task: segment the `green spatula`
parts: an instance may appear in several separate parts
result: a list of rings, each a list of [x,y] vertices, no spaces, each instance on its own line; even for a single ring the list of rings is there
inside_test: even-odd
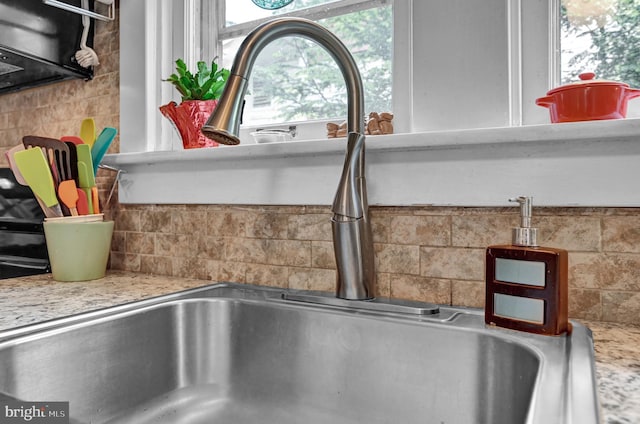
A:
[[[46,216],[63,216],[55,191],[53,180],[49,166],[40,148],[32,148],[14,153],[14,160],[24,179],[37,197],[41,199],[44,204],[49,210],[44,210]]]

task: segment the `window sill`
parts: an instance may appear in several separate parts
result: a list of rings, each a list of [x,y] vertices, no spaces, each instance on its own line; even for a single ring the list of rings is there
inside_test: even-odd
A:
[[[515,127],[431,132],[367,137],[367,181],[370,205],[408,205],[423,204],[469,206],[495,206],[507,204],[507,198],[517,195],[533,195],[538,206],[640,206],[640,198],[636,185],[640,177],[640,119]],[[345,138],[299,142],[243,145],[204,149],[113,154],[105,158],[105,164],[124,170],[120,182],[119,194],[121,203],[196,204],[288,204],[329,205],[332,201],[343,164]]]

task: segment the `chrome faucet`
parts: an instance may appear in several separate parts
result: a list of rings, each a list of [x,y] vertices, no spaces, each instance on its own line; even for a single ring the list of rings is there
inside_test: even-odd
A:
[[[374,298],[376,281],[372,235],[367,202],[364,160],[365,152],[364,119],[364,99],[361,77],[353,57],[341,41],[324,27],[312,21],[299,18],[278,18],[260,25],[245,38],[237,53],[223,93],[214,112],[202,128],[202,132],[208,137],[221,143],[234,145],[240,142],[238,137],[240,117],[249,77],[257,55],[271,42],[285,36],[301,36],[316,42],[326,49],[337,63],[346,83],[348,100],[347,128],[348,132],[347,147],[344,166],[333,204],[332,231],[337,270],[336,297],[350,300],[365,300]]]

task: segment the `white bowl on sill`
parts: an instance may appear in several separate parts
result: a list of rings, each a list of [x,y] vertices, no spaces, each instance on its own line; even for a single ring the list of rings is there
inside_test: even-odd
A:
[[[286,142],[292,140],[292,136],[289,130],[280,130],[274,129],[272,130],[260,130],[250,133],[254,139],[256,143],[260,144],[264,143],[281,142]]]

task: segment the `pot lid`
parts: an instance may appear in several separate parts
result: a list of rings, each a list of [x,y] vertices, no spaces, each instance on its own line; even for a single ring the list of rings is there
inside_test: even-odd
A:
[[[606,85],[613,86],[619,86],[627,88],[630,86],[628,84],[615,81],[607,80],[598,80],[594,79],[596,74],[592,72],[585,72],[580,74],[579,75],[580,81],[573,82],[562,86],[557,87],[549,91],[547,94],[550,95],[558,92],[564,90],[593,86],[597,85],[598,86]]]

